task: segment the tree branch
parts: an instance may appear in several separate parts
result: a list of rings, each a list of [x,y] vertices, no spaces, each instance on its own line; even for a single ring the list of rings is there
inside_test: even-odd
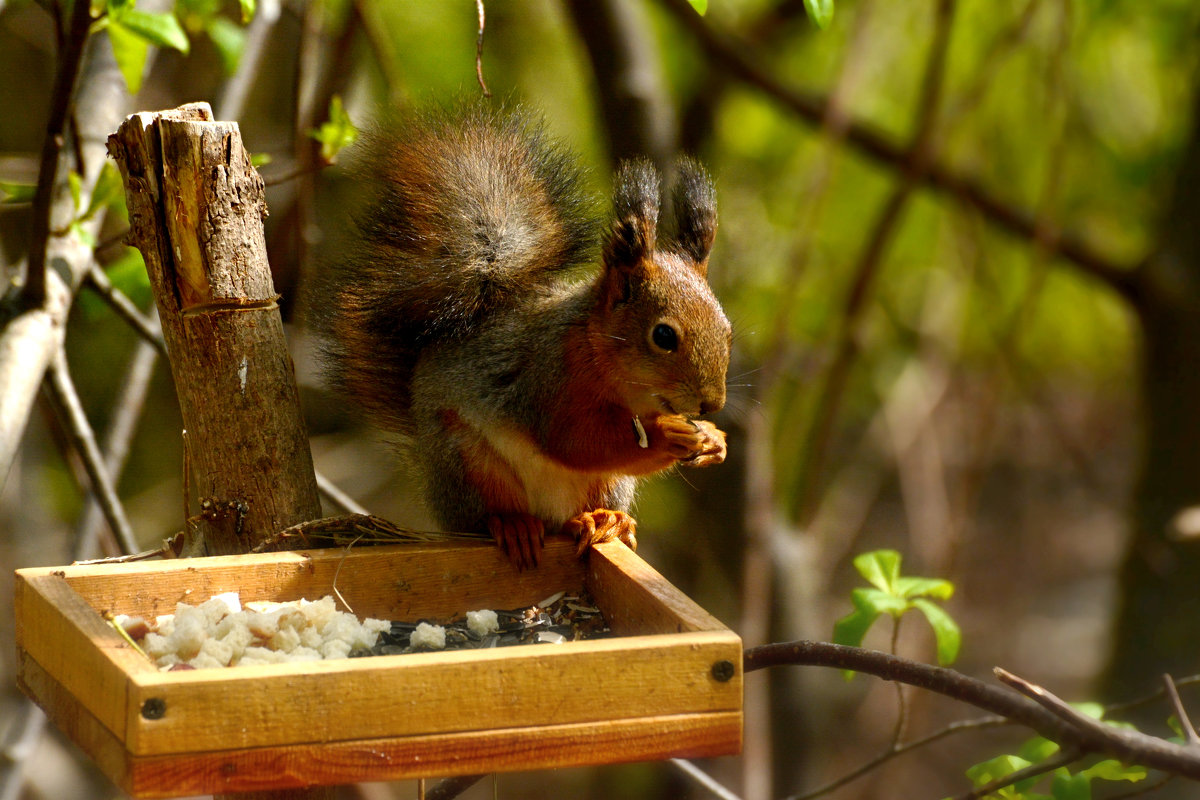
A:
[[[1028,209],[1002,200],[972,177],[966,176],[939,162],[933,162],[921,177],[922,184],[970,206],[1001,230],[1023,239],[1034,240],[1043,235],[1048,254],[1061,257],[1107,285],[1127,300],[1136,300],[1141,292],[1141,280],[1133,265],[1118,264],[1095,250],[1083,240],[1053,224],[1039,220]],[[713,30],[685,0],[660,0],[664,7],[689,30],[709,56],[720,61],[732,75],[771,98],[800,118],[815,126],[825,117],[828,98],[784,86],[756,62],[742,53],[748,50],[728,36]],[[887,136],[866,122],[855,120],[847,124],[846,140],[861,154],[883,165],[904,171],[910,155]]]
[[[768,667],[786,665],[820,666],[857,671],[887,680],[901,682],[943,695],[1005,717],[1029,728],[1067,749],[1076,748],[1086,754],[1100,754],[1200,781],[1200,749],[1177,744],[1133,730],[1122,729],[1088,718],[1065,717],[1059,710],[1053,711],[1032,700],[953,670],[929,665],[877,651],[826,643],[801,640],[760,646],[744,652],[744,671],[749,672]],[[1062,702],[1041,687],[1035,687],[1042,702],[1048,697]]]
[[[5,388],[0,394],[0,487],[4,483],[14,460],[35,398],[41,386],[46,369],[62,345],[66,321],[76,289],[93,260],[92,250],[76,236],[54,236],[43,242],[47,265],[45,303],[7,318],[0,314],[0,385]],[[79,143],[85,154],[85,167],[82,172],[81,203],[87,204],[104,160],[104,139],[119,123],[125,111],[126,97],[124,83],[109,47],[97,47],[93,41],[84,50],[75,105],[82,130]],[[94,235],[100,223],[98,216],[82,224]],[[65,194],[53,204],[72,205],[71,198]]]
[[[835,355],[824,377],[824,383],[805,445],[802,449],[800,519],[806,523],[812,519],[824,482],[819,479],[850,374],[859,352],[858,331],[888,246],[913,193],[928,172],[934,154],[936,123],[945,81],[945,68],[955,8],[955,0],[939,0],[935,14],[933,39],[922,82],[914,133],[903,162],[900,182],[895,186],[878,216],[866,244],[858,258],[852,283],[845,301],[834,343]]]
[[[94,435],[68,371],[65,353],[60,350],[52,363],[48,372],[47,389],[66,432],[83,463],[92,485],[93,492],[124,553],[136,553],[139,548]]]
[[[83,52],[91,20],[89,2],[77,2],[73,7],[69,25],[62,39],[50,105],[50,113],[42,149],[38,180],[33,202],[26,282],[23,294],[24,307],[28,309],[42,308],[47,297],[46,278],[47,255],[46,246],[51,232],[52,198],[60,172],[60,156],[65,141],[66,123],[70,116],[71,100],[80,70]]]

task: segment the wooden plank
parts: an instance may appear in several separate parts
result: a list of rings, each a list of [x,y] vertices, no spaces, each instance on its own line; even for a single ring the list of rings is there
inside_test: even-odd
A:
[[[331,594],[334,584],[357,615],[394,619],[445,619],[479,608],[513,608],[532,604],[560,590],[577,591],[584,585],[584,565],[575,557],[573,543],[556,536],[548,541],[540,568],[519,573],[492,544],[464,542],[423,545],[409,545],[245,555],[61,568],[62,577],[96,609],[145,616],[173,613],[177,602],[198,604],[219,593],[237,590],[244,601],[314,599]]]
[[[108,778],[119,785],[127,782],[127,767],[128,755],[123,744],[110,729],[86,709],[76,696],[55,679],[26,652],[18,650],[18,686],[42,708],[50,721],[90,757]]]
[[[141,672],[156,673],[155,666],[131,648],[108,623],[73,591],[62,577],[54,574],[27,576],[17,571],[14,605],[18,651],[28,654],[118,738],[124,738],[127,713],[129,675]]]
[[[723,683],[712,676],[714,662],[740,658],[740,640],[728,631],[681,634],[670,637],[646,636],[551,645],[395,656],[302,664],[256,666],[138,675],[130,695],[126,745],[135,756],[317,742],[633,718],[648,715],[740,710],[741,676]],[[144,719],[139,709],[152,698],[165,704],[166,713],[159,719]]]
[[[218,792],[238,792],[313,785],[545,769],[683,757],[708,757],[739,753],[742,741],[742,718],[739,712],[716,712],[601,722],[498,729],[492,731],[329,743],[325,744],[133,758],[124,788],[136,797],[161,797]]]
[[[603,609],[607,621],[614,631],[624,636],[692,631],[728,631],[723,624],[671,584],[659,573],[622,543],[614,541],[594,547],[589,554],[588,587],[598,606]],[[740,673],[740,655],[736,662]]]

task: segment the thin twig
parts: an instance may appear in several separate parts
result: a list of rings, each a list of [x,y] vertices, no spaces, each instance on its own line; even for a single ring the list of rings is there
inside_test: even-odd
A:
[[[369,516],[370,512],[364,507],[343,491],[318,469],[315,473],[318,490],[323,496],[346,513],[358,515]]]
[[[914,192],[928,171],[934,152],[937,116],[945,83],[946,63],[956,4],[955,0],[939,0],[935,13],[933,42],[923,76],[914,133],[902,167],[902,177],[877,216],[866,243],[858,258],[848,293],[844,301],[834,337],[834,358],[827,370],[805,443],[799,475],[801,489],[800,520],[806,524],[812,521],[820,495],[827,484],[820,479],[852,368],[859,353],[858,332],[889,244],[898,229],[902,214]]]
[[[726,788],[690,761],[682,758],[671,758],[670,762],[686,775],[698,783],[714,795],[722,800],[742,800],[738,796]]]
[[[1200,744],[1200,739],[1181,700],[1172,677],[1168,674],[1163,674],[1163,678],[1166,694],[1182,729],[1187,743],[1193,746]]]
[[[1152,782],[1147,782],[1136,788],[1124,793],[1109,796],[1105,800],[1129,800],[1130,798],[1143,797],[1152,793],[1164,787],[1176,779],[1177,776],[1172,774],[1167,774]]]
[[[153,345],[162,357],[167,357],[166,345],[157,322],[152,322],[125,293],[114,286],[108,275],[94,262],[85,277],[86,285],[100,296],[117,314],[120,318],[130,325],[141,338]]]
[[[946,193],[977,210],[1000,229],[1024,239],[1034,239],[1040,227],[1051,232],[1052,253],[1066,259],[1128,299],[1134,299],[1141,293],[1140,278],[1130,265],[1118,264],[1080,239],[1048,223],[1043,225],[1026,209],[1002,200],[974,178],[962,175],[952,168],[932,161],[920,179],[921,183],[937,191]],[[692,34],[709,55],[723,63],[728,73],[763,93],[802,119],[818,125],[825,115],[828,98],[782,86],[771,71],[764,68],[743,53],[754,51],[713,30],[695,11],[686,0],[659,0]],[[847,124],[846,140],[860,153],[880,163],[903,170],[910,160],[907,151],[870,124],[857,120]]]
[[[1165,696],[1165,689],[1161,688],[1143,696],[1128,701],[1111,704],[1105,707],[1105,716],[1119,716],[1127,712],[1160,700]],[[1200,684],[1200,673],[1179,679],[1172,679],[1177,688],[1184,688]]]
[[[482,69],[482,59],[485,29],[485,9],[483,0],[476,0],[476,5],[478,21],[478,31],[476,45],[476,73],[478,82],[485,98],[489,98],[492,96],[484,80]]]
[[[67,120],[70,115],[71,99],[78,76],[84,47],[91,21],[89,2],[78,2],[73,5],[69,27],[62,39],[50,105],[49,117],[41,155],[38,180],[33,202],[26,282],[23,292],[23,299],[27,308],[40,308],[46,301],[46,247],[51,228],[52,196],[56,185]]]
[[[52,362],[48,371],[47,390],[60,415],[66,432],[83,462],[96,497],[122,549],[127,553],[137,552],[139,547],[102,457],[93,432],[68,371],[65,353],[60,350]]]
[[[113,402],[110,418],[102,444],[105,465],[113,482],[118,485],[126,463],[130,446],[146,407],[146,400],[153,378],[159,353],[150,343],[139,341],[126,369],[118,394]],[[96,498],[89,495],[75,531],[74,560],[88,559],[95,554],[97,535],[103,524],[103,513]]]
[[[0,753],[9,766],[0,772],[0,800],[19,800],[24,789],[26,774],[32,752],[39,742],[47,724],[47,716],[31,701],[25,701],[22,709],[25,716],[10,729],[17,732],[11,743],[6,745]]]
[[[1006,717],[1058,743],[1065,749],[1075,747],[1086,753],[1094,753],[1200,780],[1200,749],[1178,744],[1133,730],[1107,725],[1078,713],[1048,692],[1002,670],[996,673],[1023,693],[1030,692],[1039,699],[1027,698],[947,668],[937,667],[875,651],[821,642],[795,641],[750,648],[744,652],[744,670],[748,672],[771,666],[806,665],[847,669],[919,687]]]
[[[1002,789],[1028,779],[1039,777],[1079,760],[1083,754],[1078,750],[1069,750],[1065,749],[1047,759],[1016,771],[960,796],[957,800],[978,800]]]

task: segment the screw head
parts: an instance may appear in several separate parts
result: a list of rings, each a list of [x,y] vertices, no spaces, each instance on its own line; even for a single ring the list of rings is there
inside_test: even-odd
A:
[[[727,682],[735,676],[736,672],[735,666],[731,661],[722,659],[716,662],[712,665],[711,672],[713,678],[719,682]]]
[[[166,710],[166,703],[164,699],[160,698],[149,698],[143,704],[141,708],[141,714],[145,719],[152,720],[160,719],[165,716]]]

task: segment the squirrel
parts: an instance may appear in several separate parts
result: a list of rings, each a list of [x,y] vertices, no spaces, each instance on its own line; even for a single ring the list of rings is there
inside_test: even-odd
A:
[[[488,532],[519,570],[536,565],[547,531],[574,534],[581,558],[590,545],[617,539],[636,549],[636,522],[629,512],[637,478],[678,465],[705,466],[725,460],[725,433],[698,416],[722,409],[732,336],[730,324],[707,282],[707,264],[716,229],[714,187],[704,168],[686,156],[676,161],[674,191],[660,199],[660,176],[648,160],[625,162],[616,174],[612,217],[605,231],[575,157],[553,140],[529,110],[465,106],[383,117],[360,138],[356,188],[361,202],[336,262],[328,265],[311,300],[328,381],[379,426],[401,436],[422,476],[426,501],[445,530]],[[666,235],[659,235],[659,211],[664,202],[671,208]],[[590,278],[578,275],[598,254],[599,268]]]

